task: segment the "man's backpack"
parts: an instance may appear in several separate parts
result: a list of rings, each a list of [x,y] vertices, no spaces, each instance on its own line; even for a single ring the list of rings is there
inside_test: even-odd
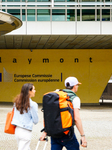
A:
[[[63,91],[53,91],[55,92],[50,92],[46,94],[44,94],[43,99],[43,104],[44,120],[45,130],[47,133],[47,135],[52,137],[57,138],[61,137],[66,134],[67,136],[67,134],[71,136],[73,135],[74,131],[73,124],[74,126],[74,118],[73,107],[72,102],[71,102],[67,93]]]

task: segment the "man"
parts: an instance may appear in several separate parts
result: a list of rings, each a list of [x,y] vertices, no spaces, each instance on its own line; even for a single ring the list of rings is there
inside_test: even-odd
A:
[[[75,94],[78,90],[78,86],[82,83],[78,82],[77,78],[73,77],[68,77],[65,81],[65,85],[66,89],[64,89],[65,93],[66,91],[70,97],[71,102],[72,101],[74,112],[74,116],[75,124],[77,128],[80,133],[81,137],[81,146],[86,147],[87,147],[87,144],[85,136],[82,125],[82,121],[81,120],[79,111],[80,109],[80,98]],[[72,139],[69,139],[69,136],[65,135],[64,137],[60,138],[52,138],[51,136],[51,150],[63,150],[61,149],[65,146],[67,150],[79,150],[79,144],[75,135],[75,132],[74,135]],[[43,140],[47,134],[48,133],[44,132],[43,133],[40,139],[41,140]]]

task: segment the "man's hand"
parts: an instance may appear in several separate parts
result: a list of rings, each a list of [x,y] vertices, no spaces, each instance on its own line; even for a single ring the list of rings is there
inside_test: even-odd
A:
[[[40,141],[44,141],[45,137],[47,136],[47,133],[45,132],[43,132],[40,138]]]
[[[81,138],[81,146],[83,147],[87,147],[87,142],[85,136],[84,136],[82,137]]]

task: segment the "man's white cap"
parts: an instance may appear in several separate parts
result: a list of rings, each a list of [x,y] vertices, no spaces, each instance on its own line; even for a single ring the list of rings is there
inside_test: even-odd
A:
[[[77,78],[73,77],[69,77],[65,79],[65,87],[67,87],[67,83],[69,83],[69,86],[73,86],[78,84],[78,85],[82,83],[78,82]]]

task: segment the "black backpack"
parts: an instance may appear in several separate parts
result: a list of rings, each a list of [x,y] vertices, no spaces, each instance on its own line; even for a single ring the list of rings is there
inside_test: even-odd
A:
[[[63,91],[53,91],[55,92],[51,92],[44,94],[43,99],[43,106],[44,120],[45,132],[47,132],[47,135],[55,138],[59,138],[64,136],[65,135],[69,135],[71,139],[72,136],[73,138],[74,132],[74,118],[73,107],[72,102],[71,102],[67,93]]]

